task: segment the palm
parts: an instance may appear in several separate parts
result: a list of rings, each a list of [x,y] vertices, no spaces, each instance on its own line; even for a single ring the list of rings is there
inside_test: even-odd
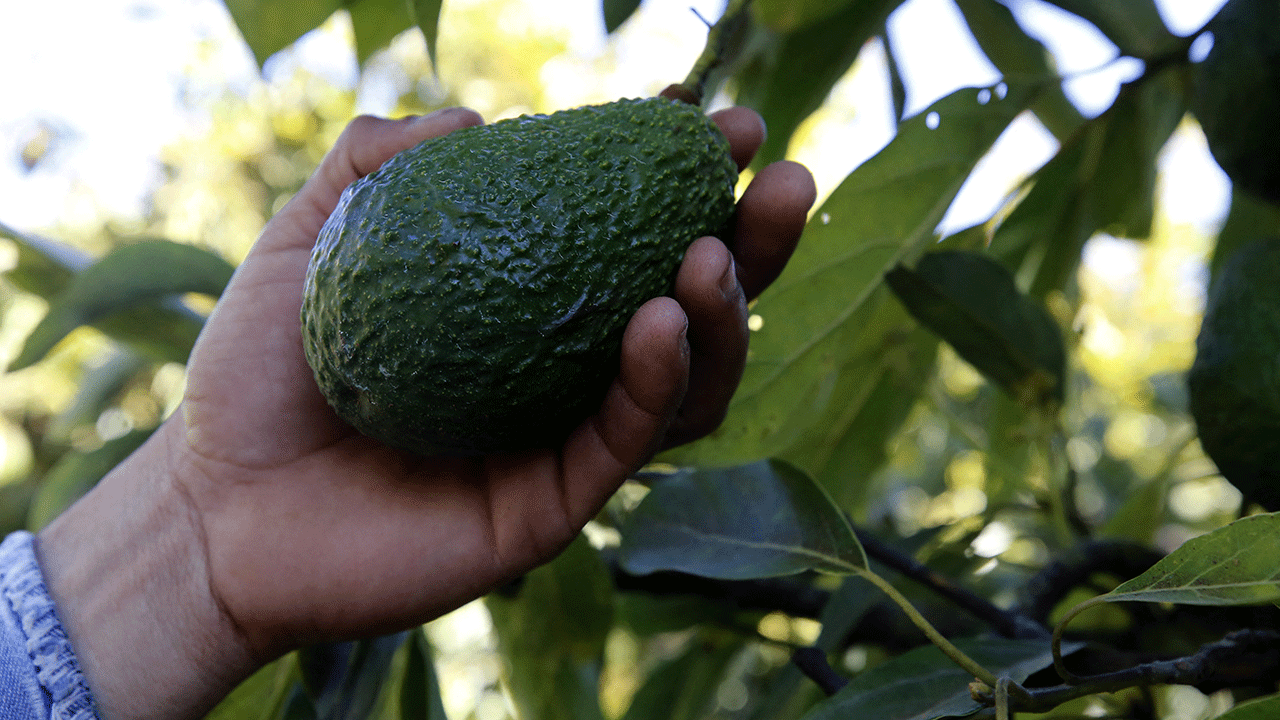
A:
[[[415,457],[363,438],[333,414],[318,391],[303,356],[298,318],[302,283],[312,244],[342,189],[395,152],[423,138],[478,122],[473,114],[452,113],[411,124],[358,120],[301,193],[269,225],[227,290],[193,354],[183,411],[187,493],[202,518],[214,590],[258,651],[268,655],[297,644],[407,626],[446,611],[549,558],[566,545],[630,472],[656,449],[665,432],[672,443],[706,432],[717,422],[738,380],[745,353],[745,310],[740,289],[726,299],[715,281],[730,264],[724,247],[714,240],[699,241],[690,251],[677,284],[676,301],[661,297],[643,307],[628,329],[620,375],[598,415],[580,426],[561,449],[467,459]],[[794,244],[812,196],[812,184],[803,170],[791,165],[774,173],[751,204],[761,218],[753,246],[742,226],[754,213],[740,212],[737,277],[752,296],[778,272]],[[752,154],[762,137],[744,110],[720,118],[741,163]],[[687,311],[692,363],[681,348],[680,333]]]

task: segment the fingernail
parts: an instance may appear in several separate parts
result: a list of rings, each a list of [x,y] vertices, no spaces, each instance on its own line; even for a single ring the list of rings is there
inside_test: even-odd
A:
[[[738,281],[736,275],[736,265],[732,254],[730,254],[726,267],[719,281],[719,287],[725,300],[731,302],[735,300],[738,293]]]

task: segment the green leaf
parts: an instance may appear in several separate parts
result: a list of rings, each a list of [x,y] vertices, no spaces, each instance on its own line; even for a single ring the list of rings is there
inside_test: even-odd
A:
[[[724,423],[707,438],[666,453],[663,458],[676,464],[707,466],[741,463],[785,452],[835,404],[839,406],[869,392],[883,373],[876,370],[883,352],[901,332],[901,318],[881,306],[897,304],[882,290],[884,273],[899,263],[910,261],[936,240],[935,229],[975,164],[1035,94],[1031,88],[1010,85],[1006,97],[993,97],[983,105],[975,88],[957,91],[901,125],[897,138],[848,176],[812,217],[787,268],[751,308],[761,325],[751,336],[751,350],[744,376]],[[929,114],[937,112],[938,127],[930,129]],[[833,396],[836,386],[849,395]]]
[[[40,530],[96,485],[99,480],[140,446],[153,432],[154,428],[133,430],[120,437],[107,441],[97,448],[88,452],[70,451],[62,456],[49,470],[41,480],[29,510],[27,522],[28,529],[33,532]]]
[[[261,67],[271,55],[289,46],[300,37],[325,21],[341,4],[340,0],[225,0],[231,16]]]
[[[377,51],[385,47],[398,35],[414,25],[413,9],[405,4],[405,0],[355,0],[345,5],[350,15],[355,42],[357,61],[361,67]]]
[[[1219,606],[1269,603],[1280,600],[1280,567],[1275,562],[1280,553],[1280,513],[1248,516],[1185,543],[1141,575],[1121,584],[1101,598],[1109,602],[1136,601]]]
[[[419,628],[411,632],[411,637],[407,644],[407,653],[404,671],[404,677],[400,691],[400,719],[405,720],[447,720],[430,645],[423,630]]]
[[[779,457],[809,472],[830,494],[839,507],[850,510],[864,506],[871,476],[888,460],[888,444],[901,428],[917,401],[934,369],[938,344],[936,336],[915,324],[897,302],[883,302],[884,311],[898,316],[900,325],[886,334],[884,345],[874,356],[876,362],[858,363],[860,370],[840,373],[830,394],[845,401],[829,403],[827,413],[808,427]],[[888,295],[888,289],[876,292]]]
[[[185,362],[205,319],[182,303],[172,298],[140,305],[104,318],[93,324],[99,330],[118,341],[162,361]],[[11,240],[16,244],[18,252],[18,266],[6,273],[6,278],[25,291],[51,299],[64,291],[78,272],[93,264],[93,259],[81,250],[66,244],[19,232],[0,223],[0,236]]]
[[[1218,716],[1216,720],[1272,720],[1280,715],[1280,695],[1271,695],[1265,697],[1257,698],[1240,703],[1222,715]]]
[[[950,344],[958,354],[999,387],[1028,406],[1053,409],[1063,402],[1066,350],[1057,322],[1040,303],[1019,292],[1011,272],[987,256],[967,251],[941,251],[924,254],[913,271],[899,265],[885,276],[888,284],[914,317]]]
[[[437,47],[439,19],[443,4],[443,0],[407,0],[410,4],[411,15],[423,34],[429,59],[434,72],[438,73],[437,54]]]
[[[880,30],[889,14],[903,0],[870,0],[843,3],[840,10],[818,22],[783,34],[767,34],[767,47],[737,75],[739,82],[737,102],[760,111],[770,130],[753,163],[758,168],[785,157],[790,138],[802,121],[821,106],[833,86],[848,70],[867,41]],[[782,0],[774,4],[779,8],[792,7],[792,2]],[[813,8],[826,3],[810,2]]]
[[[726,642],[695,636],[682,654],[659,665],[651,671],[634,696],[621,720],[698,720],[713,716],[717,708],[716,697],[722,680],[732,661],[742,648],[743,642]]]
[[[296,656],[291,653],[260,669],[233,690],[206,716],[203,720],[256,720],[276,717],[283,709],[284,704],[298,680]]]
[[[879,720],[925,720],[972,715],[987,707],[972,699],[968,686],[974,676],[957,666],[934,646],[928,645],[903,654],[854,677],[846,687],[814,708],[803,720],[844,720],[850,718],[875,718]],[[961,651],[998,676],[1008,676],[1021,683],[1033,673],[1050,666],[1052,662],[1049,642],[1040,640],[962,639],[954,643]]]
[[[866,558],[846,517],[815,482],[798,469],[777,459],[718,470],[682,471],[658,481],[623,524],[619,563],[630,573],[641,575],[669,569],[718,579],[746,579],[786,575],[808,570],[843,573],[867,567]]]
[[[1167,29],[1153,0],[1047,0],[1052,4],[1081,17],[1093,24],[1120,49],[1122,54],[1143,59],[1151,59],[1172,51],[1180,41]]]
[[[107,353],[105,358],[87,370],[78,381],[76,393],[70,404],[55,418],[46,431],[46,440],[66,441],[70,433],[78,427],[96,422],[101,414],[135,376],[150,366],[150,362],[127,348],[116,347]]]
[[[59,293],[69,284],[75,273],[91,263],[91,257],[77,248],[40,237],[22,233],[0,222],[0,236],[15,242],[18,255],[16,267],[6,273],[5,277],[16,286],[28,292],[48,299]]]
[[[556,560],[527,574],[513,599],[494,592],[486,597],[504,662],[504,682],[521,720],[602,720],[599,702],[599,679],[606,637],[613,622],[613,585],[606,565],[584,536],[580,536]]]
[[[819,21],[827,19],[854,3],[850,0],[755,0],[753,9],[759,21],[770,29],[780,32],[789,32],[813,25]]]
[[[640,6],[642,0],[602,0],[602,13],[606,34],[612,34],[635,13]]]
[[[73,330],[144,302],[179,293],[192,292],[219,295],[234,271],[234,267],[219,255],[193,246],[162,240],[147,240],[119,247],[76,275],[63,291],[52,301],[48,312],[29,336],[19,356],[10,367],[11,371],[28,367],[41,359],[63,338]]]
[[[1064,287],[1076,271],[1085,242],[1099,230],[1126,237],[1140,238],[1150,235],[1153,215],[1157,156],[1185,113],[1186,98],[1181,71],[1172,69],[1124,86],[1111,108],[1082,127],[1031,179],[1031,188],[994,231],[989,251],[1017,274],[1032,295],[1042,297],[1052,290]]]
[[[1059,76],[1051,61],[1051,55],[1040,41],[1026,33],[1008,8],[995,0],[956,0],[973,36],[984,53],[1000,71],[1006,80],[1020,83],[1045,82]],[[1084,122],[1084,117],[1065,95],[1060,82],[1046,87],[1043,94],[1032,103],[1031,109],[1051,133],[1061,141],[1068,139]]]

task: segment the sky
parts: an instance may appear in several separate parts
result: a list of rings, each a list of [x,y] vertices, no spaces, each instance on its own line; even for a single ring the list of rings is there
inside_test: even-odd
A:
[[[72,0],[62,3],[24,3],[8,0],[7,19],[0,29],[0,143],[0,221],[25,230],[94,222],[102,211],[126,217],[140,214],[147,191],[159,182],[158,150],[180,134],[202,126],[201,111],[182,100],[190,81],[183,72],[212,47],[216,63],[232,85],[257,83],[257,70],[220,0]],[[999,77],[959,25],[959,13],[949,0],[908,0],[891,18],[890,29],[907,84],[907,112],[912,115],[957,87],[995,83]],[[874,45],[833,97],[832,118],[811,128],[814,143],[797,157],[811,167],[825,191],[889,140],[893,133],[882,61]],[[699,47],[706,29],[690,9],[714,18],[718,0],[646,0],[641,13],[613,42],[617,68],[605,90],[622,95],[640,93],[653,77],[681,76]],[[1117,50],[1089,26],[1040,0],[1010,0],[1025,28],[1047,41],[1067,81],[1066,92],[1088,116],[1110,105],[1120,83],[1140,73],[1140,62],[1117,60]],[[1173,220],[1210,228],[1220,221],[1229,197],[1228,185],[1194,129],[1178,132],[1162,156],[1161,206]],[[955,228],[986,217],[1016,181],[1053,154],[1055,142],[1036,122],[1025,117],[1011,127],[962,193],[944,224]],[[606,51],[596,0],[558,0],[558,13],[546,13],[546,2],[526,0],[522,21],[564,26],[569,35],[570,55],[588,59]],[[354,60],[334,37],[309,37],[278,63],[297,62],[322,68],[339,83],[355,80]],[[1158,0],[1163,16],[1174,33],[1186,34],[1201,26],[1225,0]],[[30,173],[20,163],[22,146],[43,128],[55,138],[49,157]],[[574,75],[571,59],[545,68],[544,79]],[[365,96],[362,110],[381,111],[375,85]]]

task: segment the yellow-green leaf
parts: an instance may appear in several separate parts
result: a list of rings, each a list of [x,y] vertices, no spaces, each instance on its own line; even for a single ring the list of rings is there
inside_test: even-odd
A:
[[[1200,605],[1234,605],[1268,603],[1280,600],[1280,567],[1275,560],[1280,554],[1280,513],[1249,516],[1187,542],[1141,575],[1120,585],[1102,597],[1108,601],[1163,602]]]

